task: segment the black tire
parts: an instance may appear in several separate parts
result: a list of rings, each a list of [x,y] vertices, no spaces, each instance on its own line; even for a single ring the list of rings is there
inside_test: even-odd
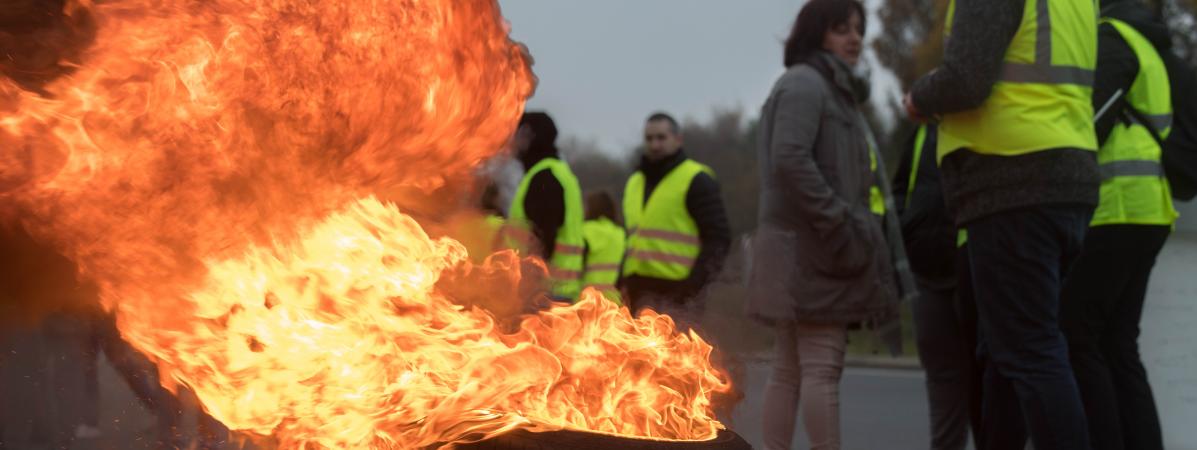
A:
[[[536,433],[524,430],[517,430],[474,444],[463,445],[458,448],[469,450],[540,450],[561,449],[586,450],[751,450],[751,446],[738,435],[728,430],[721,431],[715,439],[704,441],[660,441],[620,437],[570,430]]]

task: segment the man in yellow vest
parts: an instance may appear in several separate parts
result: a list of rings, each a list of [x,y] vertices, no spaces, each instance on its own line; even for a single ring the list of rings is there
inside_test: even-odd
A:
[[[525,174],[513,198],[509,214],[510,225],[530,230],[537,245],[527,253],[542,257],[549,269],[549,289],[554,300],[573,301],[580,294],[584,255],[584,244],[582,231],[583,215],[581,190],[578,181],[567,164],[560,159],[555,143],[558,131],[551,117],[542,112],[529,112],[522,117],[513,144],[518,158],[525,168]]]
[[[1100,181],[1096,157],[1097,143],[1093,125],[1092,88],[1097,52],[1097,9],[1094,0],[953,0],[948,7],[944,60],[938,68],[915,82],[904,102],[909,115],[916,119],[940,118],[937,150],[946,200],[958,226],[966,229],[980,332],[980,348],[987,360],[983,422],[985,449],[1022,449],[1028,433],[1037,450],[1090,448],[1082,402],[1059,323],[1060,292],[1064,276],[1080,252],[1083,238],[1097,201]]]
[[[1158,414],[1138,348],[1139,324],[1152,268],[1178,216],[1161,162],[1162,148],[1152,135],[1152,131],[1165,138],[1171,129],[1172,105],[1169,76],[1159,52],[1171,48],[1170,30],[1137,0],[1102,1],[1103,18],[1099,27],[1099,53],[1093,103],[1098,110],[1109,104],[1097,122],[1098,160],[1102,176],[1100,202],[1085,239],[1084,248],[1067,279],[1062,294],[1061,323],[1069,344],[1070,357],[1085,405],[1094,450],[1159,450],[1164,448]]]
[[[583,234],[585,239],[586,253],[583,281],[584,287],[592,287],[600,291],[606,298],[622,306],[622,297],[616,287],[620,272],[620,266],[626,250],[626,233],[622,226],[618,224],[615,202],[610,194],[604,191],[589,194],[586,198],[586,220],[583,224]]]
[[[714,280],[722,268],[730,245],[730,230],[718,184],[710,168],[688,158],[682,148],[683,140],[678,122],[666,113],[655,113],[648,118],[645,125],[644,154],[637,170],[629,179],[624,190],[623,205],[625,225],[628,231],[627,253],[623,263],[620,285],[632,310],[637,312],[645,308],[669,314],[683,329],[696,327],[704,311],[703,304],[697,298],[704,287]]]

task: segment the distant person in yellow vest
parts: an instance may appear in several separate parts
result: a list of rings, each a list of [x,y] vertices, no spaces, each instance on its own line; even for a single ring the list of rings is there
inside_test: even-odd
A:
[[[525,168],[525,174],[514,196],[509,213],[510,226],[525,227],[534,236],[535,246],[527,253],[543,258],[549,270],[551,296],[556,300],[569,301],[576,299],[581,290],[581,280],[584,256],[584,244],[582,232],[583,215],[582,196],[579,183],[567,164],[560,159],[555,143],[558,131],[550,116],[542,112],[528,112],[521,119],[513,144],[516,156]]]
[[[585,239],[586,253],[583,283],[585,287],[593,287],[602,292],[605,298],[622,306],[622,298],[616,286],[620,272],[620,265],[625,254],[626,232],[617,219],[617,212],[614,199],[607,191],[590,193],[585,199],[586,220],[583,224],[583,234]]]
[[[1022,449],[1028,432],[1036,450],[1089,449],[1088,430],[1080,396],[1059,322],[1060,294],[1064,276],[1078,256],[1098,198],[1099,184],[1092,90],[1097,57],[1097,8],[1095,0],[952,0],[948,6],[944,57],[940,66],[914,83],[903,104],[913,120],[939,117],[938,155],[946,201],[958,226],[966,229],[980,332],[980,347],[987,359],[983,421],[983,449]]]
[[[523,248],[514,244],[516,236],[527,232],[522,230],[507,232],[506,221],[498,204],[498,188],[493,182],[487,184],[480,197],[478,206],[481,214],[477,211],[464,211],[461,218],[456,218],[452,235],[464,245],[472,262],[479,264],[495,252],[504,248]]]
[[[705,309],[698,295],[720,273],[730,246],[730,230],[718,183],[711,168],[688,158],[682,148],[683,140],[678,122],[666,113],[654,113],[646,120],[644,131],[644,153],[637,171],[629,178],[624,191],[623,206],[625,226],[628,231],[627,253],[623,264],[620,288],[627,294],[625,302],[636,312],[648,308],[671,315],[683,328],[696,326]]]
[[[1164,447],[1159,417],[1138,347],[1139,325],[1153,266],[1178,217],[1161,161],[1162,150],[1147,126],[1164,138],[1171,132],[1173,105],[1169,76],[1160,52],[1169,51],[1172,44],[1168,28],[1137,0],[1104,1],[1098,37],[1099,52],[1093,101],[1097,110],[1110,103],[1096,123],[1099,145],[1098,160],[1102,178],[1100,201],[1084,243],[1083,251],[1069,274],[1062,295],[1061,324],[1069,344],[1069,354],[1085,406],[1094,450],[1159,450]]]

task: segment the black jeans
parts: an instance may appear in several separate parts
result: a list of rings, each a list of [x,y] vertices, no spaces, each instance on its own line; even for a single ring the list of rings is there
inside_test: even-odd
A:
[[[916,342],[921,362],[925,370],[930,416],[932,450],[964,450],[967,445],[970,427],[975,443],[979,446],[983,374],[981,362],[975,355],[977,344],[977,324],[975,303],[972,296],[971,275],[968,269],[966,249],[961,248],[957,260],[957,281],[955,285],[941,286],[920,282],[921,295],[913,303],[913,314],[916,330]]]
[[[1150,276],[1157,256],[1171,232],[1168,226],[1115,225],[1095,227],[1089,230],[1083,251],[1067,280],[1062,298],[1062,326],[1069,343],[1071,360],[1084,403],[1094,450],[1157,450],[1163,448],[1159,417],[1138,348],[1139,326]]]
[[[1069,361],[1066,342],[1059,325],[1060,291],[1069,268],[1080,252],[1093,208],[1085,206],[1046,205],[1005,212],[982,218],[968,224],[969,242],[968,249],[978,313],[982,355],[987,358],[984,388],[983,422],[984,450],[1021,450],[1028,434],[1037,450],[1089,450],[1087,425],[1079,392]]]

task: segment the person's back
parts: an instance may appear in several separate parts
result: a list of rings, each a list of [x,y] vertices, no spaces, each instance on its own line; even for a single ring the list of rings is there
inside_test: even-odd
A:
[[[988,357],[984,448],[1021,448],[1028,431],[1037,449],[1088,449],[1087,427],[1058,319],[1061,279],[1077,256],[1097,198],[1099,184],[1091,98],[1096,56],[1096,7],[1092,0],[954,0],[949,7],[944,58],[942,65],[916,82],[904,102],[910,116],[920,120],[940,116],[938,151],[947,201],[958,225],[968,230],[969,253],[983,347]]]
[[[703,304],[695,299],[721,270],[730,244],[730,231],[718,185],[710,168],[689,159],[683,150],[680,129],[672,117],[659,113],[650,117],[645,126],[646,152],[635,174],[630,177],[625,187],[623,202],[623,214],[627,231],[627,255],[624,261],[619,286],[627,295],[627,302],[633,311],[649,308],[670,314],[685,326],[695,326],[701,317]]]
[[[1139,325],[1151,271],[1177,217],[1162,161],[1162,149],[1153,132],[1166,139],[1171,130],[1173,105],[1169,73],[1160,52],[1170,51],[1171,41],[1168,28],[1137,1],[1108,1],[1103,1],[1102,20],[1099,30],[1099,53],[1093,104],[1106,112],[1097,120],[1098,158],[1102,174],[1100,197],[1081,255],[1069,274],[1062,293],[1061,324],[1069,343],[1069,354],[1084,401],[1093,448],[1103,450],[1150,450],[1163,448],[1162,435],[1152,393],[1138,349]]]

